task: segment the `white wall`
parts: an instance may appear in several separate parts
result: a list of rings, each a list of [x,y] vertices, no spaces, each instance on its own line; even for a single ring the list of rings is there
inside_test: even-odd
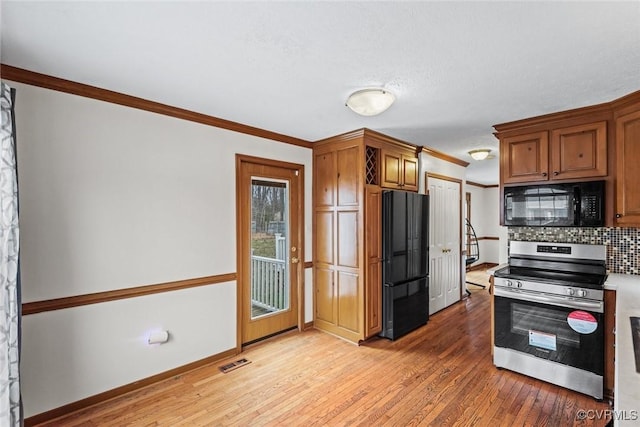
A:
[[[446,177],[456,179],[463,181],[466,173],[466,168],[462,166],[431,156],[422,151],[420,154],[420,172],[419,193],[426,193],[426,179],[427,173],[440,175]],[[461,223],[460,228],[464,223],[464,212],[461,212]],[[464,188],[462,188],[463,193],[461,195],[464,201]],[[461,229],[464,234],[464,228],[461,228]],[[460,239],[464,239],[463,235]]]
[[[20,203],[22,302],[30,302],[227,273],[236,272],[235,153],[299,163],[305,165],[305,259],[311,260],[312,150],[103,102],[11,82],[17,90],[16,110]],[[23,320],[22,377],[24,406],[27,417],[236,347],[236,282],[227,283],[25,316]],[[150,348],[140,340],[152,328],[167,328],[171,333],[170,343]],[[305,272],[305,321],[312,321],[311,273]]]
[[[456,179],[463,180],[465,179],[466,172],[466,168],[462,166],[446,161],[440,159],[429,155],[424,152],[420,152],[420,174],[419,193],[425,193],[425,181],[427,173],[437,174]]]
[[[502,233],[502,228],[499,224],[499,188],[496,187],[486,188],[465,184],[465,192],[471,193],[471,223],[475,230],[477,237],[500,237]],[[475,264],[487,262],[492,263],[499,263],[500,255],[500,242],[497,240],[480,240],[479,245],[480,255],[479,259]]]

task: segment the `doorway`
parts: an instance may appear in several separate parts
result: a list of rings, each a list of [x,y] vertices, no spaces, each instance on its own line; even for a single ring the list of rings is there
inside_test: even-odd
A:
[[[304,259],[304,239],[303,180],[304,166],[241,155],[236,156],[238,272],[238,339],[239,347],[293,328],[301,328],[303,324],[303,306],[302,278]]]

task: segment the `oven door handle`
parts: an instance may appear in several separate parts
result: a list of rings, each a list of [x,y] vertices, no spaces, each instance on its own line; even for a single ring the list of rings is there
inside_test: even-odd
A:
[[[519,290],[510,290],[499,287],[494,287],[494,295],[508,298],[512,298],[527,301],[531,301],[545,303],[558,306],[580,309],[588,309],[600,313],[604,312],[603,302],[595,301],[589,301],[577,300],[555,295],[551,296],[547,294],[532,293]]]

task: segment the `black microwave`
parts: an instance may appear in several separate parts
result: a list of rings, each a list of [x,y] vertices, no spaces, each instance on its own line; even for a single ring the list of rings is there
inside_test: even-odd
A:
[[[507,187],[504,188],[504,225],[511,226],[577,227],[591,227],[604,226],[604,203],[605,181],[592,181],[588,182],[555,184],[542,184]]]

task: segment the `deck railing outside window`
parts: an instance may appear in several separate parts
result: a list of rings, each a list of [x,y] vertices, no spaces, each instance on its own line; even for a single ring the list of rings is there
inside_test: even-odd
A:
[[[270,312],[289,308],[288,293],[285,287],[286,283],[286,261],[282,260],[258,256],[253,255],[252,258],[252,304],[262,308]]]

